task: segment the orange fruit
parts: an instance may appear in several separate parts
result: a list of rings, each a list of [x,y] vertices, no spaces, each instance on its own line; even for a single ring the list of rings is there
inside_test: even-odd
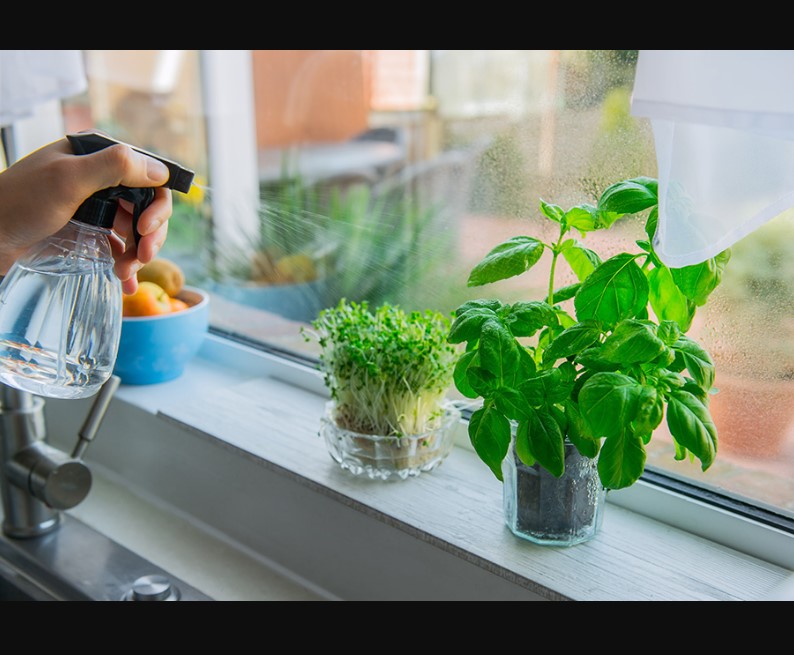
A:
[[[171,305],[170,298],[160,286],[151,282],[145,281],[138,284],[138,289],[134,294],[128,295],[124,295],[122,309],[123,316],[152,316],[171,312]]]
[[[184,301],[178,298],[174,298],[170,298],[171,311],[174,312],[180,311],[188,309],[189,305]]]

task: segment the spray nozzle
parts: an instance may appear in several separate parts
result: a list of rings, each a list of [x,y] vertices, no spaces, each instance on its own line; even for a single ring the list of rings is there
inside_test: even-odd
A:
[[[148,187],[136,188],[121,186],[100,190],[82,204],[75,215],[76,219],[89,224],[105,227],[112,227],[119,199],[124,199],[133,203],[133,226],[136,246],[140,238],[137,226],[140,215],[155,198],[154,188]],[[168,181],[163,186],[184,193],[189,192],[195,173],[168,159],[128,144],[124,144],[143,154],[154,158],[166,165],[170,173]],[[66,135],[76,155],[90,154],[122,142],[96,132],[87,132]]]

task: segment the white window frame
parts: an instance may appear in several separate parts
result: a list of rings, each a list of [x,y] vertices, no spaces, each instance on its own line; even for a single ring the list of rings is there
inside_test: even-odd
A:
[[[242,253],[255,241],[258,230],[259,188],[256,130],[251,50],[200,50],[200,72],[205,106],[209,159],[210,194],[213,216],[213,235],[217,252],[231,250]]]

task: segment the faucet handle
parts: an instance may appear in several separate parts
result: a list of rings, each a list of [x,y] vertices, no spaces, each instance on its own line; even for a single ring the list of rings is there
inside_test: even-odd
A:
[[[20,453],[15,459],[15,465],[30,458],[30,464],[22,467],[30,470],[30,489],[33,496],[41,500],[54,509],[69,509],[79,504],[87,495],[91,487],[91,473],[87,466],[80,460],[86,449],[96,435],[111,400],[120,383],[119,376],[112,376],[101,388],[79,433],[79,439],[70,457],[42,441],[37,442]]]
[[[44,400],[36,396],[0,385],[0,451],[3,459],[0,479],[3,495],[3,514],[2,531],[9,536],[23,538],[45,534],[57,528],[59,520],[57,511],[71,508],[79,504],[89,493],[92,482],[91,470],[80,458],[96,434],[112,397],[120,383],[120,378],[112,376],[100,390],[79,433],[78,441],[71,456],[46,443],[43,412]],[[13,446],[12,452],[3,452],[9,443]]]
[[[21,478],[28,471],[28,488],[32,496],[42,501],[52,508],[58,510],[71,509],[83,501],[89,492],[92,485],[92,477],[88,466],[83,462],[70,458],[66,454],[42,441],[38,441],[16,455],[12,463],[11,472]]]
[[[101,388],[97,395],[86,419],[79,433],[79,438],[71,456],[75,459],[81,459],[88,446],[93,440],[103,419],[111,400],[121,381],[119,376],[112,375]]]

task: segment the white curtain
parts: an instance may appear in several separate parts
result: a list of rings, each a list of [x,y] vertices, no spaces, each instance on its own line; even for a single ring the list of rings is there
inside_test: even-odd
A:
[[[87,85],[81,50],[0,50],[0,128],[32,115],[36,106],[45,102],[78,94],[85,90]]]
[[[729,247],[767,221],[794,205],[794,50],[640,50],[632,99],[632,114],[651,119],[657,155],[659,188],[659,220],[654,246],[661,259],[670,267],[680,267],[704,261]]]

